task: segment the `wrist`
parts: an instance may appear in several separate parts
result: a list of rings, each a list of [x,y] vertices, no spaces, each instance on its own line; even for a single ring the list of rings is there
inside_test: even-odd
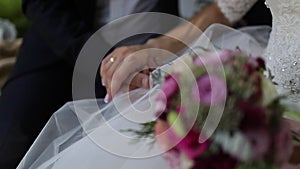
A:
[[[161,37],[150,39],[146,42],[145,46],[148,48],[154,48],[152,49],[148,56],[148,66],[151,68],[155,68],[157,67],[165,64],[176,58],[177,56],[176,54],[180,51],[181,51],[184,46],[180,41],[168,36],[161,36]]]
[[[150,48],[154,48],[159,49],[166,50],[173,53],[177,53],[182,50],[185,46],[181,41],[168,36],[167,36],[164,35],[157,38],[149,39],[146,43],[146,45]]]

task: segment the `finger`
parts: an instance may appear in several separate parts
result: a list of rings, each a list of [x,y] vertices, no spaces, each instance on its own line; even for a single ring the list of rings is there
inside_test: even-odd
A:
[[[114,73],[119,66],[122,62],[125,57],[130,53],[130,48],[126,47],[120,47],[122,48],[118,48],[109,55],[106,59],[103,64],[103,68],[101,72],[102,81],[104,84],[105,87],[106,85],[107,95],[105,101],[107,102],[111,101],[113,97],[112,94],[111,89],[111,85],[112,77]],[[113,61],[112,59],[113,57]]]
[[[112,100],[110,99],[112,99],[110,86],[112,86],[108,83],[107,82],[105,86],[106,90],[106,95],[104,99],[104,102],[107,103],[110,101]]]
[[[131,91],[139,88],[131,85],[129,87],[129,91]]]
[[[101,67],[101,71],[100,71],[102,83],[103,83],[103,86],[107,86],[105,85],[110,84],[110,82],[115,71],[119,65],[122,61],[124,57],[124,54],[115,52],[114,53],[110,55],[111,56],[107,58]]]
[[[130,54],[132,50],[133,47],[120,47],[116,49],[111,53],[103,60],[100,72],[100,74],[104,82],[111,81],[112,76],[114,73],[116,69],[126,56]]]
[[[100,68],[100,74],[101,78],[105,78],[105,74],[108,68],[109,68],[108,64],[110,64],[109,61],[113,54],[113,52],[111,53],[106,57],[102,60]]]
[[[123,94],[121,93],[126,93],[133,90],[137,89],[137,87],[130,85],[122,85],[120,89],[117,93],[116,95]]]
[[[140,73],[136,74],[133,78],[130,83],[130,85],[140,88],[149,88],[149,75],[143,74],[144,73]]]
[[[137,59],[134,55],[129,55],[131,56],[126,57],[122,63],[119,67],[115,72],[112,78],[111,86],[111,90],[112,96],[118,91],[123,83],[126,82],[126,78],[127,79],[133,74],[141,71],[144,69],[142,69],[144,65],[143,64],[144,62],[139,59],[144,59],[142,58]]]
[[[109,69],[110,65],[109,67],[109,63],[107,63],[102,65],[101,64],[100,73],[101,81],[103,86],[107,86],[108,82],[107,84],[107,73]]]
[[[100,76],[101,82],[103,86],[106,86],[105,73],[107,71],[108,67],[106,66],[106,62],[107,63],[105,59],[101,62],[99,74]]]
[[[133,74],[124,81],[119,90],[122,90],[124,88],[130,88],[130,90],[133,90],[139,88],[149,88],[149,75],[147,74],[142,73],[143,71],[142,72]],[[147,79],[145,80],[143,82],[143,79]]]
[[[112,79],[112,77],[116,70],[120,65],[122,62],[124,57],[125,57],[127,56],[122,53],[118,53],[118,54],[112,56],[111,58],[114,58],[114,60],[112,63],[111,60],[109,64],[107,64],[107,67],[106,72],[104,72],[106,80],[107,81],[111,81]]]
[[[102,73],[104,74],[104,78],[105,84],[106,82],[109,86],[108,85],[109,90],[108,88],[109,98],[112,99],[113,97],[114,96],[110,94],[112,93],[110,89],[111,89],[111,86],[110,86],[112,83],[112,78],[114,74],[120,65],[121,64],[122,64],[124,58],[126,57],[127,53],[117,53],[111,56],[116,59],[114,59],[114,62],[109,63],[109,61],[106,65],[106,72]]]
[[[148,69],[146,69],[142,71],[142,73],[148,75],[150,72],[150,70]]]

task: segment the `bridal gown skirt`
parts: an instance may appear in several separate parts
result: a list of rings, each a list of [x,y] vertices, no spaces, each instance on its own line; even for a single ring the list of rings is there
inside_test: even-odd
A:
[[[110,168],[119,169],[126,168],[130,169],[135,168],[168,168],[167,165],[161,157],[161,151],[152,143],[152,139],[145,139],[141,141],[135,137],[133,133],[125,131],[128,129],[139,129],[140,125],[136,122],[132,122],[130,117],[132,112],[130,108],[125,111],[121,104],[119,108],[123,110],[121,115],[112,103],[107,105],[101,100],[84,100],[72,103],[68,103],[53,115],[37,139],[20,164],[18,168],[26,169],[30,168],[53,169],[97,169],[101,168],[105,169]],[[151,109],[148,104],[149,95],[145,95],[136,102],[133,106],[139,110]],[[119,103],[129,95],[138,96],[146,94],[155,93],[155,88],[150,91],[142,90],[137,90],[119,97]],[[85,117],[81,116],[85,113]],[[152,118],[152,115],[147,118]]]
[[[164,156],[162,151],[158,147],[151,138],[137,138],[135,134],[125,130],[132,129],[139,129],[141,124],[154,119],[153,113],[155,108],[154,99],[156,94],[159,89],[159,85],[157,85],[149,90],[140,89],[118,96],[113,102],[106,104],[101,100],[85,100],[72,102],[68,103],[55,113],[53,115],[36,140],[19,165],[17,169],[118,169],[134,169],[136,168],[149,169],[157,168],[162,169],[167,169],[168,165],[164,160]],[[235,30],[224,26],[216,24],[207,29],[203,35],[195,42],[193,48],[203,48],[212,50],[216,49],[236,49],[237,47],[243,51],[254,56],[261,56],[267,44],[268,38],[271,28],[263,26],[259,27],[250,27],[239,30]],[[168,64],[161,69],[168,70]],[[129,97],[132,103],[128,102]]]

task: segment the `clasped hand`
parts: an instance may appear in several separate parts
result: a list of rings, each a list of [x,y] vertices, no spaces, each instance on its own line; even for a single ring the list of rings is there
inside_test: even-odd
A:
[[[110,101],[119,91],[129,91],[138,88],[149,88],[149,72],[159,66],[164,64],[168,60],[170,60],[170,57],[173,57],[171,53],[161,49],[155,48],[149,45],[145,44],[144,45],[126,46],[117,48],[104,59],[101,64],[100,72],[102,83],[106,88],[107,92],[105,99],[106,102]]]

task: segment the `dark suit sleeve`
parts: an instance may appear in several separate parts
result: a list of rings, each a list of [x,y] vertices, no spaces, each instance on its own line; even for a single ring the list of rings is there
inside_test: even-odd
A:
[[[79,12],[75,5],[74,0],[23,0],[22,6],[25,14],[32,22],[32,27],[39,33],[43,40],[46,44],[57,56],[62,57],[74,66],[78,54],[83,45],[86,41],[92,34],[93,29],[92,27],[93,25],[88,23]]]

